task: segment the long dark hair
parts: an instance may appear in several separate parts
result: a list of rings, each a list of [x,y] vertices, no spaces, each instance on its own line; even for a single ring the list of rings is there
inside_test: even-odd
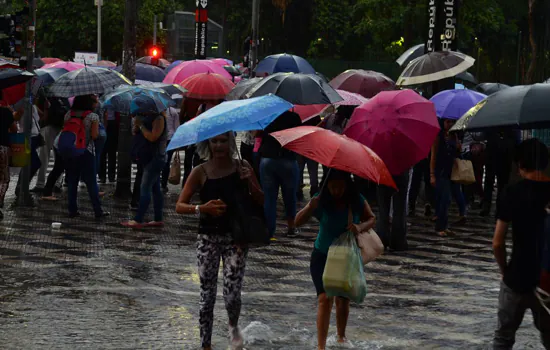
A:
[[[331,210],[336,208],[336,203],[327,186],[329,181],[336,180],[343,180],[346,184],[346,188],[341,199],[347,207],[351,205],[353,211],[358,211],[362,206],[362,199],[360,194],[355,185],[350,173],[334,169],[325,169],[321,183],[323,187],[320,200],[320,205],[325,209]]]
[[[80,96],[76,96],[74,100],[72,105],[71,110],[80,111],[94,111],[94,105],[97,101],[97,97],[94,95],[82,95]]]

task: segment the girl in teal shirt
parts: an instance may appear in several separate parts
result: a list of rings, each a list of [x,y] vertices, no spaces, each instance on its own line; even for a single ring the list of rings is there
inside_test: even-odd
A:
[[[372,229],[375,224],[375,217],[368,203],[355,187],[350,174],[334,169],[329,169],[321,183],[325,184],[321,193],[315,196],[296,216],[296,226],[305,225],[313,215],[319,221],[320,225],[319,231],[311,257],[310,270],[313,282],[317,291],[318,299],[317,329],[318,333],[318,350],[324,350],[328,333],[331,312],[334,298],[326,295],[323,285],[322,278],[330,245],[342,234],[349,231],[355,234]],[[336,311],[338,343],[346,343],[345,331],[349,313],[349,299],[336,296]],[[353,223],[349,225],[348,216],[350,207],[352,211]]]

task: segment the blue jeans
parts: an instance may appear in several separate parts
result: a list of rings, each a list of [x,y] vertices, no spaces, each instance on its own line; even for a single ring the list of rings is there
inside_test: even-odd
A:
[[[268,227],[271,237],[275,233],[277,213],[277,203],[279,188],[281,186],[282,195],[285,206],[287,219],[296,217],[297,201],[296,193],[298,188],[299,176],[299,169],[296,159],[282,159],[261,158],[260,165],[260,176],[262,188],[264,192],[264,209]]]
[[[65,161],[68,186],[68,204],[69,214],[75,214],[78,210],[77,200],[79,180],[83,181],[86,185],[91,202],[96,216],[103,214],[99,197],[99,193],[96,175],[97,174],[96,165],[96,157],[91,153],[87,151],[82,156],[75,158],[69,159]]]
[[[466,214],[466,202],[464,194],[462,190],[462,186],[459,184],[452,182],[451,183],[451,191],[453,198],[454,198],[459,209],[459,215],[461,216],[465,216]]]
[[[450,206],[452,190],[451,189],[452,186],[450,178],[447,176],[439,176],[436,178],[435,199],[435,214],[437,217],[435,228],[436,232],[445,231],[448,227],[448,211]]]
[[[161,180],[160,175],[165,165],[166,159],[166,155],[157,155],[143,168],[143,176],[141,181],[140,194],[140,198],[137,213],[134,219],[137,223],[142,223],[151,201],[151,197],[153,197],[154,213],[154,221],[159,222],[163,222],[163,203],[164,205],[163,195],[161,191]]]

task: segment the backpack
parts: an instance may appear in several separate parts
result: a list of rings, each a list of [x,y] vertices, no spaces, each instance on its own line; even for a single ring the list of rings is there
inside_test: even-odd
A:
[[[48,117],[47,124],[53,126],[57,127],[62,128],[64,124],[64,116],[66,115],[70,108],[63,99],[59,98],[49,98],[50,106],[48,112]]]
[[[63,158],[75,158],[84,154],[87,148],[86,139],[86,132],[84,120],[92,111],[79,112],[71,111],[70,119],[65,122],[63,129],[60,134],[58,142],[58,150]]]

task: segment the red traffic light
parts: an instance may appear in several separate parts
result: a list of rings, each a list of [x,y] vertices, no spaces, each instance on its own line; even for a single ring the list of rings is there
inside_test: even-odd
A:
[[[152,47],[150,50],[150,56],[152,56],[154,58],[159,58],[161,55],[161,50],[156,47]]]

